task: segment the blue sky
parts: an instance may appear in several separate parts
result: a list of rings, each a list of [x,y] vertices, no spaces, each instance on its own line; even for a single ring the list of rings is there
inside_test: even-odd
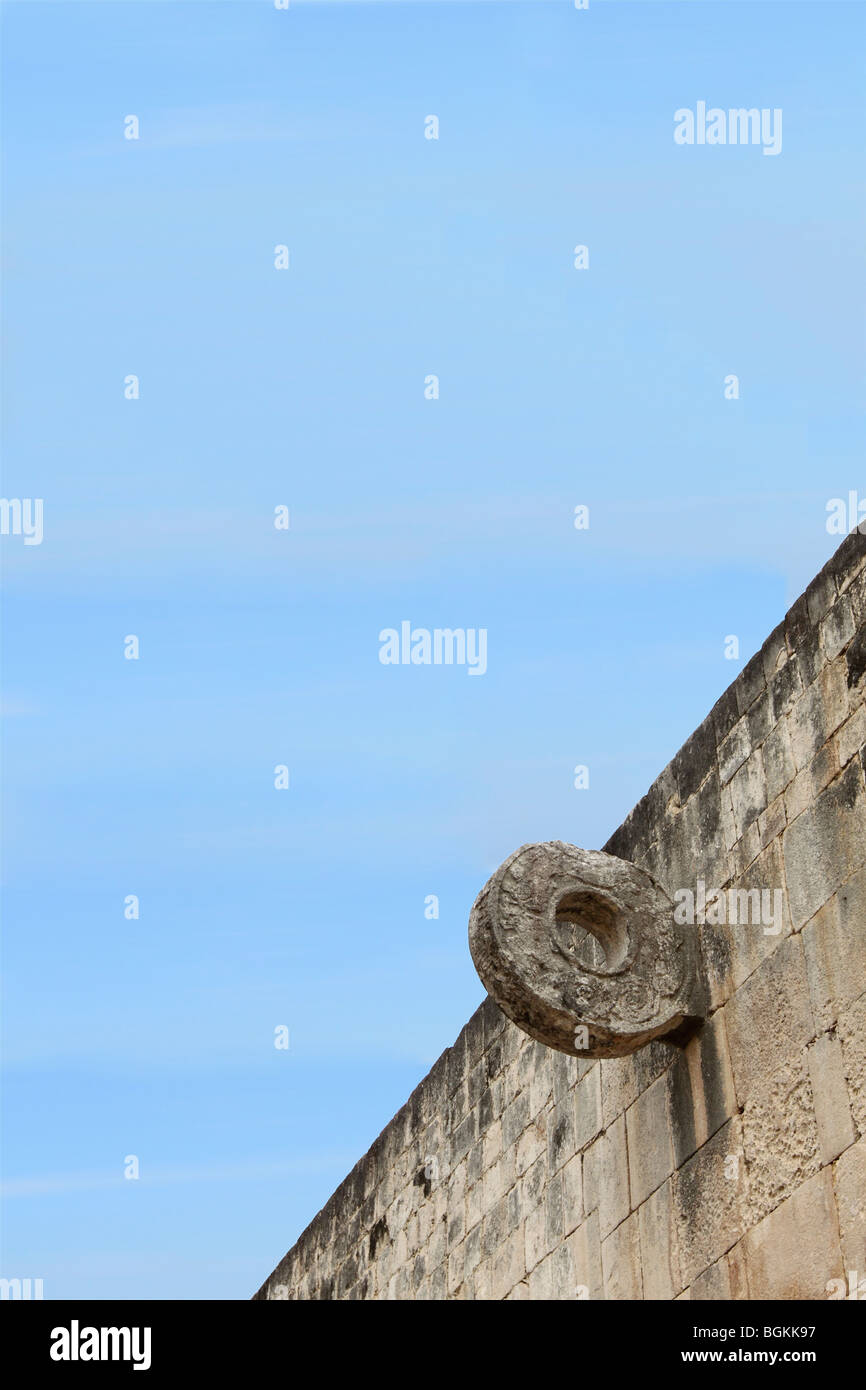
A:
[[[498,863],[522,842],[556,838],[601,846],[841,539],[825,530],[826,501],[866,485],[862,469],[864,21],[854,3],[624,3],[321,3],[37,3],[4,5],[6,363],[3,497],[44,498],[43,544],[4,535],[5,889],[4,1276],[43,1278],[47,1297],[249,1297],[484,997],[465,942],[471,901]],[[698,103],[783,109],[783,151],[674,144],[674,111]],[[486,628],[489,670],[381,665],[378,633],[406,619],[418,627]],[[573,529],[575,505],[590,506],[590,530]],[[276,505],[291,507],[291,530],[273,528]],[[574,790],[575,764],[590,767],[590,789]],[[140,920],[124,920],[126,895],[140,896]],[[574,270],[574,245],[589,246],[589,270]],[[740,399],[724,399],[726,374],[740,376]],[[123,659],[126,635],[139,636],[140,660]],[[290,789],[274,789],[275,765],[290,767]],[[289,271],[273,268],[277,244],[290,247]],[[123,138],[126,115],[139,116],[140,140]],[[140,400],[123,398],[129,373],[140,377]],[[279,1024],[291,1030],[288,1053],[272,1045]],[[741,660],[724,659],[727,635],[739,637]],[[427,115],[439,116],[439,140],[423,138]],[[424,918],[426,895],[439,896],[440,918]],[[439,400],[424,399],[429,373],[440,377]],[[122,1177],[132,1153],[142,1176]]]

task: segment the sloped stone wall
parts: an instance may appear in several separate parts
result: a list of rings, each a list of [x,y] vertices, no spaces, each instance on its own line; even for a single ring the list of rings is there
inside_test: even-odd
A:
[[[848,1270],[866,1279],[866,540],[854,532],[843,544],[604,848],[649,870],[673,897],[683,889],[766,889],[781,911],[772,923],[697,922],[710,997],[708,1021],[684,1049],[658,1041],[623,1059],[586,1062],[531,1042],[487,999],[255,1296],[270,1299],[524,1299],[825,1298],[849,1293]]]

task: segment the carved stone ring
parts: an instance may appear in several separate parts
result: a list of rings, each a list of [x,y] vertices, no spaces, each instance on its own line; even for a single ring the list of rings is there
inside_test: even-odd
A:
[[[682,1044],[704,1017],[705,999],[695,928],[675,924],[673,904],[664,889],[642,868],[614,856],[557,841],[522,846],[501,865],[476,898],[469,920],[469,944],[475,966],[488,993],[515,1024],[541,1043],[574,1056],[607,1057],[626,1055],[657,1037]]]

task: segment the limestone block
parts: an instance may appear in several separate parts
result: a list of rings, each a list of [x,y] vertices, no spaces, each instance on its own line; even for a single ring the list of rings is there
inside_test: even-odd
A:
[[[715,1011],[729,998],[733,988],[731,949],[727,926],[706,923],[698,927],[699,940],[708,996],[708,1011]],[[725,874],[725,880],[729,879],[729,874]]]
[[[834,1165],[834,1184],[841,1242],[845,1270],[857,1270],[861,1277],[866,1277],[866,1135],[857,1144],[850,1146]]]
[[[643,1298],[653,1300],[669,1300],[674,1298],[681,1288],[676,1228],[673,1210],[671,1181],[654,1191],[638,1210],[642,1264]]]
[[[866,565],[862,565],[858,572],[852,572],[845,590],[850,600],[855,621],[855,626],[859,628],[866,626]]]
[[[795,603],[786,615],[785,621],[786,639],[791,660],[796,658],[806,684],[811,683],[823,663],[823,653],[820,648],[818,633],[809,615],[806,595],[804,594]]]
[[[761,842],[758,830],[757,821],[752,821],[746,828],[744,833],[734,846],[730,856],[734,876],[740,876],[745,873],[761,851]]]
[[[554,1250],[533,1270],[528,1279],[529,1296],[531,1300],[561,1301],[574,1299],[574,1283],[570,1250],[564,1245]]]
[[[846,719],[850,710],[850,704],[847,677],[848,673],[847,662],[843,656],[839,656],[821,671],[819,678],[822,695],[823,718],[822,726],[827,740]]]
[[[582,1156],[576,1153],[565,1165],[562,1170],[562,1224],[563,1234],[567,1236],[579,1225],[583,1218]]]
[[[696,1099],[693,1068],[685,1055],[680,1055],[664,1076],[669,1124],[672,1142],[674,1167],[679,1168],[700,1146],[698,1134],[699,1119],[698,1114],[700,1099]]]
[[[705,1128],[699,1125],[699,1138],[702,1143],[705,1135],[708,1139],[736,1112],[737,1104],[727,1038],[724,1011],[719,1011],[708,1022],[686,1049],[686,1055],[691,1064],[692,1053],[696,1052],[702,1087]]]
[[[657,880],[670,895],[676,889],[694,884],[696,865],[700,865],[703,878],[716,882],[724,878],[728,859],[725,837],[725,817],[728,811],[723,809],[723,800],[729,793],[729,787],[722,786],[714,768],[700,787],[681,811],[665,816],[660,831],[658,863],[654,871]]]
[[[484,1213],[483,1194],[483,1185],[481,1180],[467,1185],[466,1198],[466,1227],[468,1233],[480,1223]]]
[[[555,1174],[576,1152],[575,1137],[574,1102],[573,1094],[569,1092],[550,1112],[547,1128],[548,1171]]]
[[[735,877],[730,886],[738,896],[733,901],[738,921],[728,923],[726,929],[730,955],[730,966],[734,989],[738,990],[743,983],[792,931],[792,925],[786,889],[781,843],[776,839],[762,851],[744,873]],[[729,889],[725,904],[731,905],[732,899]],[[760,894],[760,900],[753,897],[756,889]]]
[[[798,652],[791,655],[788,663],[781,667],[768,685],[775,721],[780,720],[794,704],[804,688],[804,682],[801,675],[802,654]]]
[[[761,745],[773,726],[773,714],[771,701],[768,693],[765,689],[754,702],[748,712],[749,736],[751,745],[754,749]]]
[[[643,1298],[639,1217],[634,1213],[624,1221],[602,1242],[601,1249],[605,1299],[609,1301],[620,1300],[635,1300]]]
[[[796,768],[787,721],[782,721],[773,728],[762,745],[762,751],[768,798],[772,802],[782,793],[792,780],[796,772]]]
[[[548,1148],[547,1135],[547,1129],[544,1117],[540,1117],[527,1126],[517,1142],[516,1147],[506,1153],[510,1152],[515,1174],[520,1175],[528,1169],[536,1160],[539,1156],[546,1153]]]
[[[837,593],[837,587],[833,574],[824,570],[810,582],[805,594],[810,620],[814,625],[818,625],[835,601]]]
[[[748,1170],[750,1221],[755,1223],[786,1199],[821,1166],[818,1129],[814,1111],[813,1092],[804,1055],[797,1055],[751,1090],[742,1117],[744,1153]]]
[[[534,1209],[527,1213],[525,1221],[525,1262],[527,1271],[533,1270],[548,1253],[552,1247],[549,1239],[546,1202],[541,1202]]]
[[[712,721],[716,738],[717,747],[721,747],[725,739],[739,719],[740,715],[735,689],[732,685],[726,690],[713,707],[709,717]]]
[[[717,1261],[696,1278],[690,1289],[691,1299],[695,1301],[709,1301],[722,1300],[729,1301],[732,1296],[729,1264],[727,1254]]]
[[[558,1106],[569,1097],[581,1078],[581,1068],[592,1064],[584,1062],[580,1059],[558,1052],[551,1054],[551,1060],[553,1079],[553,1091],[554,1103]]]
[[[832,662],[853,637],[855,629],[854,619],[850,604],[845,599],[840,597],[829,611],[820,625],[821,641],[828,661]]]
[[[598,1213],[593,1211],[566,1240],[565,1245],[569,1252],[574,1293],[575,1297],[585,1296],[590,1300],[599,1300],[604,1298],[604,1286]],[[585,1295],[581,1294],[582,1289],[586,1291]]]
[[[789,903],[795,930],[807,922],[840,885],[866,860],[866,802],[862,771],[853,761],[823,792],[814,805],[809,807],[788,826],[782,838]]]
[[[803,1046],[815,1036],[802,944],[799,935],[785,939],[725,1005],[725,1024],[737,1097],[741,1105],[793,1055],[798,1055]]]
[[[730,784],[733,812],[739,838],[743,836],[767,805],[767,790],[761,749],[757,749],[734,775]]]
[[[730,853],[738,838],[738,832],[734,816],[729,783],[724,786],[720,786],[719,796],[720,826],[726,852]]]
[[[490,1168],[483,1174],[482,1181],[483,1202],[485,1210],[491,1210],[505,1195],[513,1184],[518,1172],[517,1167],[518,1154],[513,1150],[504,1152]]]
[[[599,1062],[601,1090],[601,1112],[603,1125],[607,1127],[635,1101],[641,1089],[637,1071],[637,1053],[625,1057],[605,1059]]]
[[[810,805],[812,798],[812,779],[808,770],[804,769],[801,773],[797,774],[785,789],[784,796],[787,824],[792,824]]]
[[[511,1103],[506,1107],[502,1117],[502,1137],[503,1147],[507,1150],[515,1146],[518,1140],[530,1123],[530,1100],[528,1090],[519,1093]]]
[[[603,1240],[629,1213],[629,1194],[625,1120],[621,1116],[609,1129],[600,1135],[586,1151],[583,1170],[584,1184],[584,1202],[587,1212],[598,1210],[600,1234]]]
[[[484,1172],[495,1162],[502,1152],[502,1127],[501,1120],[497,1119],[489,1124],[485,1129],[482,1135],[482,1163]]]
[[[518,1228],[504,1239],[498,1246],[493,1254],[491,1274],[491,1293],[493,1298],[498,1300],[506,1298],[513,1288],[522,1281],[526,1273],[524,1250],[524,1234],[522,1228]]]
[[[765,811],[761,812],[758,818],[758,830],[761,849],[765,848],[782,833],[787,822],[784,796],[780,795],[768,805]]]
[[[738,1109],[727,1042],[724,1011],[720,1009],[705,1025],[674,1062],[666,1075],[667,1104],[670,1129],[673,1141],[675,1166],[679,1165],[720,1128]]]
[[[726,1260],[728,1265],[731,1294],[731,1300],[742,1300],[751,1298],[748,1283],[748,1272],[744,1245],[741,1241],[727,1253]]]
[[[476,1267],[472,1276],[472,1296],[475,1301],[490,1301],[493,1297],[492,1265],[490,1260],[484,1258]]]
[[[824,742],[823,709],[820,683],[816,680],[803,694],[794,705],[787,718],[791,747],[796,767],[798,772],[807,766]]]
[[[639,1097],[626,1113],[626,1122],[629,1162],[630,1204],[634,1210],[671,1175],[674,1159],[667,1104],[667,1085],[664,1077],[660,1077]]]
[[[477,1224],[468,1231],[463,1245],[464,1253],[464,1280],[471,1284],[474,1291],[474,1284],[475,1272],[482,1259],[481,1242],[481,1224]]]
[[[716,750],[715,733],[711,717],[707,717],[681,748],[673,761],[672,770],[676,781],[679,804],[683,806],[698,789],[701,783],[715,762]]]
[[[859,912],[856,921],[849,915],[843,922],[840,893],[835,893],[819,910],[801,932],[813,1015],[818,1029],[824,1030],[834,1025],[839,1011],[866,989],[866,921]],[[848,891],[848,902],[862,900],[866,890],[866,870],[861,869],[845,887]]]
[[[788,655],[784,623],[780,623],[763,643],[761,650],[765,681],[769,682],[775,674],[788,659]]]
[[[742,1156],[742,1143],[739,1118],[733,1118],[677,1171],[671,1179],[682,1277],[686,1285],[691,1285],[700,1274],[729,1250],[741,1237],[748,1225],[746,1206],[746,1180],[743,1162],[733,1162]]]
[[[852,709],[858,701],[863,699],[866,670],[866,626],[861,626],[846,650],[847,682],[850,693],[849,697]]]
[[[766,686],[766,679],[762,654],[758,652],[749,659],[735,683],[734,687],[740,712],[744,712],[752,706]]]
[[[751,751],[748,721],[744,718],[738,721],[722,741],[719,747],[719,774],[722,785],[727,784],[736,772],[745,762]]]
[[[842,1258],[839,1242],[830,1168],[824,1168],[746,1234],[744,1241],[751,1299],[826,1299],[828,1282],[842,1274]]]
[[[555,1248],[560,1244],[563,1232],[563,1182],[561,1173],[549,1179],[545,1192],[545,1205],[547,1225],[547,1235],[549,1249]]]
[[[824,1164],[830,1163],[854,1142],[856,1136],[850,1110],[850,1104],[843,1069],[841,1045],[837,1037],[825,1032],[806,1050],[820,1144],[821,1159]]]
[[[853,713],[838,730],[835,740],[836,754],[839,767],[842,768],[859,753],[860,748],[866,744],[866,705],[859,704]]]
[[[837,1032],[842,1045],[843,1067],[854,1120],[860,1134],[866,1133],[866,995],[861,995],[859,999],[840,1012],[837,1024]]]

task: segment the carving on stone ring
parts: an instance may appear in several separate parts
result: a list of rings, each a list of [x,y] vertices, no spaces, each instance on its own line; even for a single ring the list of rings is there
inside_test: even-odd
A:
[[[628,1054],[658,1036],[682,1044],[705,1016],[705,995],[695,928],[676,924],[670,897],[647,871],[614,856],[556,841],[522,846],[503,863],[478,895],[469,919],[469,944],[475,966],[488,993],[515,1024],[541,1043],[574,1056],[609,1057]]]

